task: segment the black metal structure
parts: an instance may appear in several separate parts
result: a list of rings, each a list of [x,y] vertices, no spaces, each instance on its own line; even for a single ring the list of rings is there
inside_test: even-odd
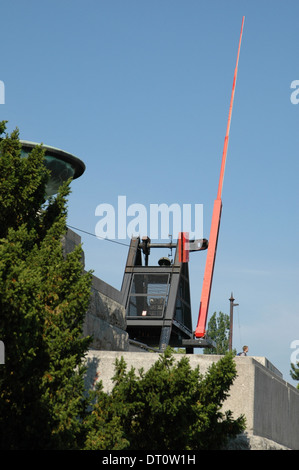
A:
[[[122,290],[126,311],[127,331],[131,340],[144,344],[163,352],[168,345],[174,347],[185,347],[188,354],[193,352],[193,339],[188,262],[181,262],[179,256],[178,243],[161,243],[153,244],[148,237],[144,237],[142,241],[138,238],[132,238],[130,245],[123,279]],[[149,265],[149,256],[152,248],[166,248],[175,249],[175,254],[173,262],[164,257],[159,259],[158,265]],[[190,251],[202,250],[207,248],[207,240],[201,240],[194,242],[190,242]],[[208,346],[203,339],[201,347]],[[144,255],[144,264],[141,263]]]

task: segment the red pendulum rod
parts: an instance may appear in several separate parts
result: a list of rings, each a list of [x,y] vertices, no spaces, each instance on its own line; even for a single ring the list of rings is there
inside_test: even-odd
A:
[[[203,283],[201,297],[198,320],[197,326],[195,332],[195,337],[199,338],[205,336],[206,331],[205,331],[209,305],[210,296],[212,284],[214,267],[216,255],[218,239],[222,208],[222,199],[221,201],[223,183],[225,168],[228,145],[231,119],[234,98],[237,75],[239,58],[244,22],[244,16],[243,16],[239,41],[238,51],[233,83],[228,119],[223,151],[217,198],[214,203],[208,248]]]

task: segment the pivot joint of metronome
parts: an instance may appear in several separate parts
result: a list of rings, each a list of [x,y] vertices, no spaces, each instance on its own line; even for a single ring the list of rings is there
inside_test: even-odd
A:
[[[189,240],[189,233],[187,232],[180,232],[178,240],[179,260],[179,262],[188,262],[189,260],[189,254],[190,252],[207,250],[208,246],[208,240],[206,239],[201,239]]]

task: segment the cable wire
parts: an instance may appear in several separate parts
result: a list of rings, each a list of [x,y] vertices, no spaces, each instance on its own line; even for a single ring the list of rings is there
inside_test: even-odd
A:
[[[114,240],[98,236],[94,234],[78,228],[67,224],[67,227],[84,233],[97,238],[97,239],[101,239],[104,240],[109,241],[109,242],[121,245],[128,247],[131,245]]]

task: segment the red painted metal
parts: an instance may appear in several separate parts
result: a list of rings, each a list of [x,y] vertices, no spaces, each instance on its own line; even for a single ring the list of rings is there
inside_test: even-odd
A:
[[[187,232],[181,232],[179,235],[178,245],[179,253],[179,262],[189,262],[189,233]]]
[[[221,166],[217,198],[214,203],[210,233],[204,276],[201,297],[198,320],[197,326],[195,332],[195,337],[204,337],[206,332],[206,324],[212,285],[214,268],[215,263],[218,239],[222,208],[222,200],[221,200],[226,161],[232,112],[234,98],[237,75],[240,50],[243,31],[244,19],[243,16],[238,48],[237,58],[232,89],[229,112],[226,133],[224,143]]]

